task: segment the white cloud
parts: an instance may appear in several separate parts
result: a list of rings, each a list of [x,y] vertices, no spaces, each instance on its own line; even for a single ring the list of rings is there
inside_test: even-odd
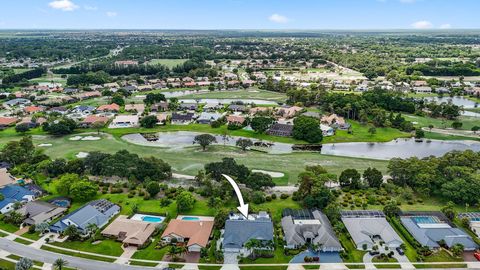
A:
[[[418,21],[411,24],[412,27],[416,29],[430,29],[434,26],[433,25],[431,22],[424,20],[420,21]]]
[[[92,6],[86,5],[85,4],[84,9],[90,11],[95,11],[99,9],[95,6]]]
[[[76,4],[69,0],[54,0],[48,4],[51,8],[56,9],[58,9],[64,11],[72,11],[79,8]]]
[[[112,11],[108,11],[107,13],[106,11],[106,15],[109,17],[116,17],[118,15],[117,12]]]
[[[440,25],[440,27],[438,28],[443,29],[451,29],[452,27],[452,25],[447,23],[445,24]]]
[[[282,15],[278,14],[272,14],[268,19],[273,22],[278,23],[288,23],[290,21],[289,18],[286,17]]]

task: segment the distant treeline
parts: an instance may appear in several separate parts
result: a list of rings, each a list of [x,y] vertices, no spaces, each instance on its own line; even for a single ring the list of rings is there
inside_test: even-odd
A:
[[[26,71],[21,73],[8,75],[7,76],[3,78],[3,84],[11,84],[20,82],[24,80],[28,80],[40,77],[47,72],[45,68],[37,68],[35,69]]]

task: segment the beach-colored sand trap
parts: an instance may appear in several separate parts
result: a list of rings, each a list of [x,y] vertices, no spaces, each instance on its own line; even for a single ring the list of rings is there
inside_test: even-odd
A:
[[[279,178],[284,176],[284,173],[279,172],[275,172],[262,170],[254,170],[256,169],[252,170],[252,172],[258,172],[262,173],[267,174],[274,178]]]
[[[53,145],[49,143],[42,143],[44,144],[39,144],[38,147],[49,147]]]
[[[92,136],[87,136],[85,137],[84,137],[80,140],[85,141],[94,141],[102,139],[100,137]]]
[[[73,136],[75,137],[70,137],[69,140],[74,141],[78,141],[82,139],[82,136]]]
[[[78,158],[86,158],[89,154],[90,153],[84,152],[80,152],[75,156]]]

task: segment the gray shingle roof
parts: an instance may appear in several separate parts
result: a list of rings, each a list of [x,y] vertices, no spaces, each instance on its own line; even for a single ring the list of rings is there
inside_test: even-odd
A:
[[[272,222],[268,219],[259,219],[255,220],[227,220],[225,226],[225,230],[223,244],[223,248],[236,248],[241,249],[248,240],[252,239],[263,240],[268,241],[273,240],[273,226]]]

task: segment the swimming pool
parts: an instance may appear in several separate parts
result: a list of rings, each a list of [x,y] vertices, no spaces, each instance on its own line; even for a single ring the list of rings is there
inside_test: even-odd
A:
[[[441,223],[437,217],[431,216],[414,216],[416,217],[412,217],[412,221],[413,220],[418,224],[432,224]]]
[[[145,222],[154,223],[162,223],[165,219],[165,217],[161,216],[148,215],[140,214],[135,214],[135,215],[130,218],[130,219],[135,220],[140,220]]]
[[[67,199],[54,199],[50,201],[50,203],[57,206],[66,208],[70,207],[70,201]]]
[[[181,220],[192,221],[197,221],[201,219],[198,217],[194,217],[186,216],[181,218],[183,219]]]

